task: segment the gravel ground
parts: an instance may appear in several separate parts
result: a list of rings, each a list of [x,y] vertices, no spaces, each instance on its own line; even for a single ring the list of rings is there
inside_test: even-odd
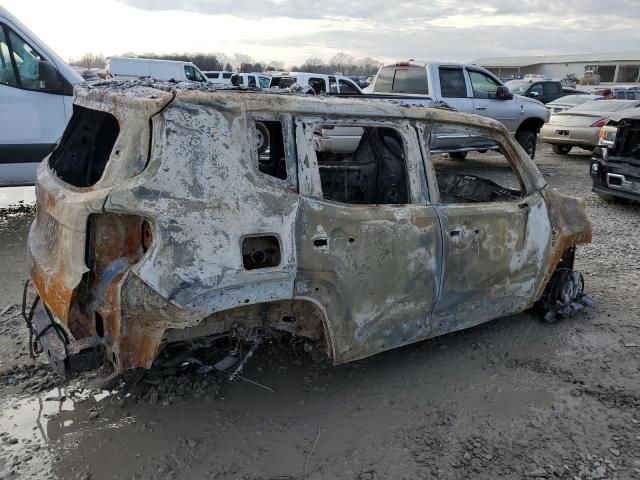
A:
[[[526,478],[603,479],[640,478],[640,255],[640,212],[637,205],[607,204],[589,191],[588,155],[579,151],[566,157],[554,155],[548,146],[539,145],[537,162],[552,188],[584,198],[594,227],[594,243],[577,250],[577,268],[584,272],[587,290],[594,296],[595,306],[550,326],[528,312],[337,367],[315,363],[289,342],[272,343],[261,350],[243,373],[247,380],[223,384],[217,376],[189,369],[143,378],[123,405],[109,393],[87,388],[85,377],[63,385],[44,364],[32,364],[28,357],[26,331],[14,308],[0,315],[0,478],[123,479],[411,479],[422,478],[467,479]],[[24,244],[33,212],[25,207],[16,213],[0,215],[1,261],[0,308],[20,301],[21,283],[27,278]]]

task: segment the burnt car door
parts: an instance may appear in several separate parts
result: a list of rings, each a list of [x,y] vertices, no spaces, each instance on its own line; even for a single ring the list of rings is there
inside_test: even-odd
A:
[[[460,130],[460,134],[468,134],[494,146],[484,153],[474,152],[463,162],[456,162],[443,155],[431,152],[428,156],[427,172],[431,182],[438,184],[430,189],[431,200],[435,205],[442,226],[443,242],[443,268],[440,295],[432,316],[432,336],[469,327],[525,308],[534,301],[535,294],[544,277],[544,261],[551,244],[551,226],[545,201],[540,191],[534,187],[536,179],[531,178],[532,167],[523,165],[531,159],[522,158],[517,147],[503,135],[479,128],[437,123],[430,126],[430,132],[436,132],[443,128]],[[428,145],[430,133],[425,137]]]
[[[441,244],[438,218],[434,207],[427,204],[426,178],[416,131],[408,122],[300,117],[295,120],[296,142],[298,151],[300,203],[296,227],[296,247],[298,270],[294,289],[296,298],[312,300],[325,311],[334,360],[338,364],[428,337],[430,329],[430,315],[437,298],[439,284]],[[351,152],[334,152],[322,133],[328,126],[363,128],[362,138]]]

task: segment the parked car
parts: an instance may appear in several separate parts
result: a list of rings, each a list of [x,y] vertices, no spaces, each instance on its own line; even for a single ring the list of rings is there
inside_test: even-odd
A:
[[[106,69],[110,76],[117,79],[132,79],[144,77],[148,77],[160,80],[207,82],[207,77],[200,71],[198,67],[191,62],[153,59],[120,57],[109,57],[107,60]]]
[[[231,78],[231,85],[242,86],[261,88],[269,88],[271,79],[270,75],[259,73],[235,73]]]
[[[605,90],[611,90],[614,99],[640,100],[640,87],[636,86],[616,86],[611,88],[605,87],[601,87],[591,90],[591,94],[604,95]]]
[[[581,199],[565,196],[549,188],[535,165],[499,122],[440,108],[416,108],[358,97],[284,95],[267,91],[211,90],[164,83],[154,88],[108,83],[78,90],[72,120],[55,152],[38,168],[36,216],[28,237],[28,258],[33,282],[41,303],[28,312],[34,340],[41,344],[55,370],[64,375],[77,369],[107,364],[115,375],[137,368],[150,368],[164,349],[223,340],[219,345],[242,353],[212,367],[236,375],[258,346],[273,336],[289,335],[308,343],[305,349],[324,354],[335,364],[352,361],[407,344],[462,329],[537,306],[548,321],[574,313],[579,302],[587,303],[582,278],[573,265],[575,246],[591,241],[591,227]],[[452,162],[429,151],[431,133],[458,129],[491,139],[497,146],[496,166],[475,170],[471,162]],[[347,155],[328,151],[316,135],[326,126],[349,127],[355,123],[366,131],[356,152]],[[270,151],[259,154],[254,137],[257,123],[263,123],[271,133]]]
[[[563,85],[563,93],[565,96],[570,95],[590,95],[590,93],[585,91],[576,89],[577,88],[565,87]]]
[[[631,200],[640,201],[640,108],[634,108],[611,116],[606,126],[601,129],[600,136],[600,151],[592,158],[590,171],[593,184],[593,191],[607,201]]]
[[[559,81],[547,80],[540,80],[527,79],[523,80],[513,80],[506,83],[506,85],[511,93],[524,96],[538,100],[545,104],[560,98],[565,95],[563,87]]]
[[[552,113],[558,113],[572,108],[576,106],[586,102],[595,100],[599,100],[603,98],[602,96],[594,95],[588,95],[590,94],[583,95],[568,95],[560,98],[554,101],[547,103],[546,106],[550,111]]]
[[[640,106],[640,100],[597,100],[583,103],[566,111],[552,114],[549,122],[542,127],[540,135],[541,141],[551,144],[554,152],[565,156],[576,146],[592,151],[599,143],[599,134],[601,129],[612,115],[623,110]]]
[[[474,65],[409,61],[385,65],[380,68],[372,86],[367,88],[377,94],[395,95],[400,97],[408,94],[423,95],[430,101],[443,102],[460,112],[474,113],[500,121],[515,137],[518,142],[533,159],[535,155],[536,139],[540,128],[549,118],[549,112],[540,102],[521,96],[514,96],[491,72]],[[473,148],[465,137],[458,151],[452,150],[450,154],[453,158],[462,160]]]
[[[216,84],[227,85],[231,85],[231,79],[234,73],[235,72],[219,71],[203,71],[202,73],[207,77],[209,82]]]
[[[73,86],[83,82],[83,78],[24,25],[0,5],[0,186],[19,185],[33,185],[37,166],[51,151],[61,136],[72,113]]]
[[[270,87],[273,88],[285,89],[297,84],[304,93],[317,94],[330,93],[328,94],[357,95],[362,94],[360,87],[356,85],[354,81],[347,77],[340,75],[331,75],[300,72],[292,72],[275,75],[271,77]]]

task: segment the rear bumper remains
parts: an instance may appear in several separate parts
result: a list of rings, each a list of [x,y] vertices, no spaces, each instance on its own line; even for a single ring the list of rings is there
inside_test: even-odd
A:
[[[29,315],[25,317],[30,333],[31,354],[45,353],[52,368],[62,377],[67,378],[73,373],[99,368],[105,362],[105,350],[102,341],[96,336],[87,337],[70,342],[63,328],[46,309],[36,301],[31,308]],[[23,303],[23,312],[27,312],[27,306]],[[23,302],[27,302],[25,295]]]

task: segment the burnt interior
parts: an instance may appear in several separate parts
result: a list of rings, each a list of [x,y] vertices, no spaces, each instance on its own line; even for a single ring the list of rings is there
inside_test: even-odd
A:
[[[408,203],[407,179],[404,148],[400,134],[392,128],[372,127],[365,127],[356,149],[352,152],[344,153],[331,151],[331,135],[336,130],[320,127],[316,132],[315,144],[323,195],[325,199],[352,204],[403,204]]]
[[[101,178],[112,151],[120,130],[117,119],[109,113],[74,105],[72,117],[64,133],[60,143],[49,158],[49,166],[60,179],[76,187],[83,187],[92,186]]]
[[[243,265],[246,270],[251,270],[265,268],[275,267],[279,265],[281,260],[281,253],[280,244],[276,236],[270,235],[246,237],[242,243],[242,249]]]

